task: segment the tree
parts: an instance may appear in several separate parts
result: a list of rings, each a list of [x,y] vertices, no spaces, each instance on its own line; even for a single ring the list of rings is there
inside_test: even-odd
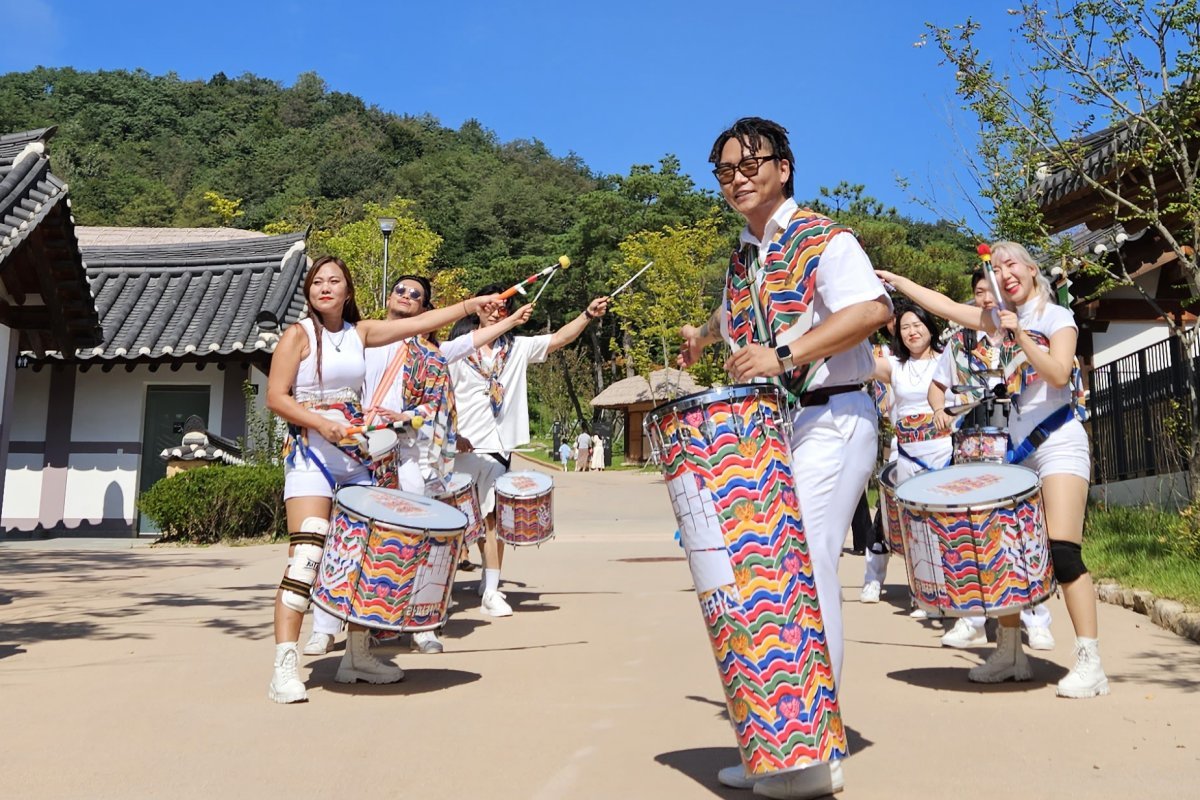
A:
[[[321,243],[324,251],[343,260],[349,269],[355,284],[357,305],[365,317],[381,317],[383,310],[381,300],[383,269],[383,240],[377,221],[378,216],[392,216],[398,221],[389,241],[389,277],[405,273],[421,274],[426,272],[441,242],[441,238],[422,222],[411,215],[411,203],[397,197],[385,207],[371,202],[364,205],[365,218],[343,226]]]
[[[706,318],[715,303],[713,297],[718,296],[729,251],[729,240],[721,231],[719,217],[713,215],[695,224],[633,234],[619,245],[624,260],[614,268],[611,280],[614,289],[631,277],[647,263],[653,261],[654,265],[624,292],[613,299],[613,308],[628,336],[625,349],[637,372],[644,375],[666,366],[674,367],[681,326]],[[691,368],[692,375],[706,385],[723,379],[720,352],[713,348],[707,358]]]
[[[1200,88],[1196,74],[1200,61],[1200,15],[1196,0],[1096,0],[1068,3],[1030,1],[1011,11],[1026,55],[1014,76],[999,73],[976,42],[981,24],[970,19],[950,29],[929,25],[945,63],[956,70],[957,93],[979,122],[982,194],[992,203],[996,231],[1000,236],[1046,246],[1050,232],[1041,214],[1038,185],[1056,173],[1067,173],[1095,194],[1090,228],[1119,222],[1154,231],[1178,260],[1193,302],[1200,297],[1200,141]],[[1193,500],[1200,500],[1200,405],[1189,359],[1185,359],[1193,418],[1190,454],[1190,489]],[[1198,328],[1168,314],[1146,292],[1142,294],[1189,349],[1196,341]],[[1096,267],[1110,270],[1114,279],[1136,287],[1120,257]]]

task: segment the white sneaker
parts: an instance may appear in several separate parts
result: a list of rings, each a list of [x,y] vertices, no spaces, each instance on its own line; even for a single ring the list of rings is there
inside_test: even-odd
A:
[[[919,608],[914,608],[909,614],[910,618],[916,619],[920,620],[929,618],[928,612],[923,609]]]
[[[1058,683],[1056,693],[1061,697],[1081,699],[1110,694],[1107,678],[1100,663],[1097,639],[1076,638],[1075,664],[1071,671]]]
[[[816,763],[811,766],[776,777],[767,777],[755,782],[753,786],[753,793],[760,796],[782,800],[807,800],[829,796],[844,789],[844,779],[840,758],[829,762]]]
[[[1055,640],[1049,628],[1044,626],[1032,626],[1025,629],[1027,639],[1029,647],[1034,650],[1046,651],[1053,650],[1055,646]]]
[[[368,633],[364,631],[350,631],[347,636],[346,650],[334,678],[337,683],[353,683],[360,680],[371,684],[386,684],[398,682],[404,678],[403,670],[391,664],[383,662],[371,655],[369,651]]]
[[[737,789],[751,789],[756,782],[762,778],[751,778],[746,775],[744,767],[740,762],[738,764],[720,769],[718,773],[718,782],[727,787]]]
[[[283,704],[307,701],[305,686],[299,677],[297,643],[276,644],[273,675],[269,687],[268,697],[272,701]]]
[[[959,618],[953,627],[940,638],[941,645],[958,649],[986,646],[987,642],[987,637],[983,628],[974,626],[968,618]]]
[[[486,615],[496,617],[502,617],[511,616],[513,613],[511,606],[506,602],[502,593],[498,591],[493,591],[484,594],[481,603],[481,612]]]
[[[411,641],[411,649],[419,652],[423,654],[438,654],[443,652],[444,648],[435,631],[422,631],[413,633]]]
[[[1025,681],[1032,679],[1032,671],[1022,649],[1020,632],[1018,628],[1010,628],[1000,625],[997,629],[997,648],[983,664],[972,668],[967,675],[970,682],[983,683],[1000,683],[1008,680]]]
[[[881,589],[881,585],[879,581],[870,581],[863,586],[860,595],[860,603],[877,603],[880,601]]]
[[[302,650],[303,655],[322,655],[328,653],[332,646],[334,638],[333,634],[318,633],[314,632]]]

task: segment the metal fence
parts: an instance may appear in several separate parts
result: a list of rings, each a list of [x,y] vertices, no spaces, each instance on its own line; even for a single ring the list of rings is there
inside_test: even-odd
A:
[[[1094,484],[1178,472],[1188,468],[1184,446],[1192,418],[1182,343],[1178,337],[1172,337],[1091,371],[1089,402]],[[1189,354],[1194,376],[1200,368],[1200,350],[1194,343]]]

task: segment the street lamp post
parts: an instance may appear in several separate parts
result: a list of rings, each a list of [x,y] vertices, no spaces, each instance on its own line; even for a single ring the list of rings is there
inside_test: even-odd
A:
[[[381,308],[386,309],[387,302],[388,282],[389,250],[389,243],[390,237],[395,227],[397,220],[391,217],[382,217],[378,219],[379,226],[384,239],[383,254],[382,286],[381,295]]]

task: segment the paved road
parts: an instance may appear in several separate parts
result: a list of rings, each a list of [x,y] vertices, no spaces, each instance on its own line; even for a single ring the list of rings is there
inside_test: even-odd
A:
[[[0,544],[0,786],[13,798],[276,798],[283,797],[676,798],[751,797],[716,787],[715,770],[737,760],[715,671],[662,484],[650,472],[558,473],[555,508],[560,537],[543,548],[511,553],[505,587],[516,616],[495,621],[478,614],[474,574],[460,574],[456,596],[463,609],[447,626],[445,655],[425,657],[396,648],[382,650],[407,670],[407,680],[394,686],[337,685],[331,680],[341,652],[304,660],[311,702],[285,708],[265,699],[272,658],[270,604],[284,561],[284,547],[130,548],[126,542]],[[939,629],[910,620],[898,605],[856,603],[862,559],[846,556],[842,568],[848,637],[842,704],[854,754],[846,765],[846,798],[1135,798],[1195,796],[1200,782],[1200,646],[1154,627],[1146,618],[1116,607],[1101,606],[1102,649],[1114,694],[1088,702],[1056,699],[1052,688],[1070,664],[1069,623],[1060,599],[1051,601],[1058,649],[1034,657],[1037,681],[986,689],[967,683],[964,673],[982,654],[938,648]],[[902,596],[900,564],[893,564],[889,595]]]

